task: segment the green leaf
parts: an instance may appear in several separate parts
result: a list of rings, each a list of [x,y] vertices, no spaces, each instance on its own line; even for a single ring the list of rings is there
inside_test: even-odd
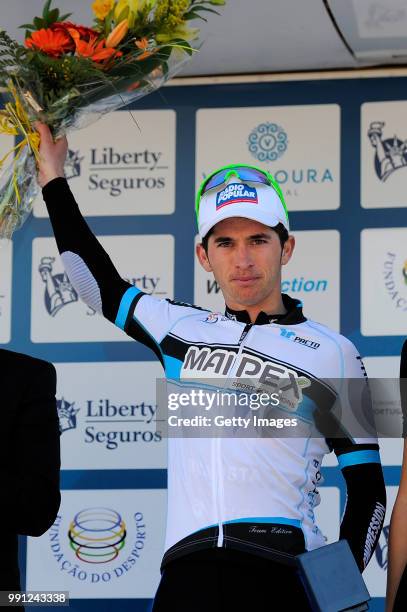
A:
[[[61,15],[59,19],[62,22],[67,20],[72,14],[73,13],[66,13],[68,14]]]
[[[192,55],[194,51],[192,47],[186,40],[182,39],[175,39],[171,41],[171,46],[175,47],[180,48],[185,51],[188,55]]]
[[[185,15],[184,16],[184,20],[187,21],[195,19],[200,19],[206,22],[208,21],[207,19],[202,16],[198,14],[193,12],[190,12]]]
[[[35,30],[35,27],[31,24],[23,24],[19,26],[20,29],[24,28],[28,30]]]
[[[47,21],[49,25],[57,21],[59,17],[59,10],[60,9],[56,8],[49,12],[48,16]]]
[[[44,21],[40,18],[39,17],[35,17],[34,20],[34,25],[36,30],[38,30],[42,29],[44,25]]]
[[[48,16],[49,10],[52,0],[47,0],[44,6],[42,15],[44,19],[45,20],[46,20]]]
[[[221,14],[217,11],[213,9],[207,7],[201,6],[195,6],[194,9],[194,11],[204,11],[212,13],[219,15]]]

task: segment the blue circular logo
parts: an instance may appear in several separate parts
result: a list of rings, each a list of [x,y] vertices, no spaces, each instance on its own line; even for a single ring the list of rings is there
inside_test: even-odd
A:
[[[287,148],[288,142],[287,135],[281,126],[270,122],[266,122],[258,125],[250,134],[248,140],[248,147],[251,154],[260,162],[270,161],[275,161],[283,155]]]

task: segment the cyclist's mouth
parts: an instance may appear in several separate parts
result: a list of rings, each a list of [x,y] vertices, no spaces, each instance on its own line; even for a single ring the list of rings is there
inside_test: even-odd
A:
[[[232,281],[242,287],[249,286],[259,280],[260,276],[252,276],[248,277],[238,277],[232,278]]]

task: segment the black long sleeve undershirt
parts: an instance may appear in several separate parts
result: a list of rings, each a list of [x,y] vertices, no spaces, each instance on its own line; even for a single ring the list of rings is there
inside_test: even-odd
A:
[[[386,500],[386,489],[381,464],[373,463],[366,463],[343,468],[342,473],[346,481],[347,497],[346,508],[340,525],[340,539],[345,538],[348,542],[360,570],[363,571],[373,554],[381,533],[385,516]]]
[[[49,215],[60,254],[67,252],[75,253],[83,259],[97,283],[101,295],[103,315],[109,320],[114,322],[121,299],[124,293],[131,285],[121,278],[110,258],[90,229],[83,217],[65,178],[54,178],[42,189],[43,196]]]

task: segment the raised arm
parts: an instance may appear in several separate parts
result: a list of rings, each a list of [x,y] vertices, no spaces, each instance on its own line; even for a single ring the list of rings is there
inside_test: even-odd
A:
[[[158,299],[145,293],[122,279],[109,257],[86,223],[64,176],[64,165],[67,149],[67,140],[63,138],[54,143],[50,131],[46,125],[38,123],[37,127],[41,138],[39,172],[38,177],[39,183],[43,189],[43,195],[49,214],[61,258],[70,281],[83,301],[127,333],[132,338],[141,342],[153,350],[164,367],[166,363],[166,346],[163,342],[167,334],[176,324],[178,320],[191,316],[196,316],[197,309],[187,304],[174,302],[168,299]]]
[[[66,271],[72,284],[84,302],[111,321],[115,323],[122,297],[131,285],[121,278],[109,257],[86,223],[64,176],[64,164],[68,147],[66,138],[61,138],[55,144],[47,126],[38,122],[37,127],[41,138],[39,171],[38,178],[54,232],[58,248]]]

